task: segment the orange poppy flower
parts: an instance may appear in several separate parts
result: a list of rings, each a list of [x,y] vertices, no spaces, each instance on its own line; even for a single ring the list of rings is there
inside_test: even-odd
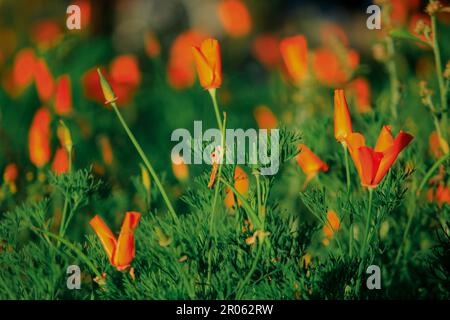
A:
[[[223,27],[228,34],[233,37],[241,37],[246,35],[250,32],[252,25],[251,17],[248,10],[246,6],[242,1],[238,0],[221,0],[218,6],[218,15]]]
[[[429,147],[431,155],[432,155],[436,158],[441,158],[445,153],[446,155],[449,151],[449,147],[446,141],[441,137],[439,135],[436,131],[434,131],[430,134],[429,141]]]
[[[180,181],[185,181],[188,179],[189,175],[189,169],[183,158],[178,156],[172,162],[172,170],[175,177]]]
[[[54,89],[54,82],[53,77],[51,73],[45,60],[41,59],[37,59],[35,66],[35,79],[37,92],[39,97],[42,102],[48,102],[52,97]]]
[[[12,73],[14,84],[14,86],[20,90],[30,84],[33,80],[35,67],[36,57],[32,48],[24,48],[19,51],[15,57],[14,64],[13,63]]]
[[[435,199],[439,206],[441,207],[445,204],[449,204],[450,206],[450,191],[449,187],[445,186],[442,184],[440,184],[437,189],[435,195]]]
[[[278,121],[276,117],[271,110],[267,106],[263,105],[256,107],[254,111],[254,116],[259,128],[264,129],[268,129],[268,130],[276,128],[277,126]]]
[[[220,87],[222,80],[220,48],[218,41],[215,39],[210,38],[203,41],[200,46],[196,46],[192,47],[192,51],[196,65],[197,71],[199,78],[201,84],[203,88],[208,89],[214,89]]]
[[[63,173],[67,173],[69,170],[69,157],[67,151],[62,147],[61,147],[57,149],[53,160],[52,169],[55,173],[57,175],[59,175]]]
[[[325,47],[316,49],[313,53],[313,67],[316,78],[322,83],[327,86],[339,86],[347,82],[352,72],[355,70],[359,63],[359,54],[353,50],[348,50],[343,59],[330,49]]]
[[[276,36],[269,34],[264,34],[259,36],[253,41],[252,46],[252,52],[256,59],[262,63],[265,66],[270,69],[278,65],[279,61],[280,61],[279,42],[278,38]]]
[[[3,179],[5,183],[13,183],[17,180],[18,176],[18,169],[16,164],[12,163],[11,163],[7,165],[4,170]]]
[[[148,56],[151,58],[157,57],[160,53],[161,49],[160,43],[154,33],[148,32],[145,36],[145,50]]]
[[[106,165],[111,165],[113,162],[114,158],[112,149],[109,138],[105,135],[101,135],[98,141],[100,145],[101,152],[103,160]]]
[[[363,113],[370,112],[372,108],[371,107],[371,94],[369,82],[363,78],[356,78],[349,84],[348,88],[350,93],[354,98],[356,109],[359,113]]]
[[[325,172],[328,171],[328,165],[325,163],[304,144],[301,144],[297,147],[300,151],[296,158],[299,165],[306,176],[306,180],[305,181],[304,186],[321,171]]]
[[[72,109],[72,98],[71,81],[69,75],[64,75],[59,77],[56,84],[55,93],[55,108],[56,114],[63,116],[71,113]]]
[[[347,102],[344,94],[344,90],[334,90],[334,131],[336,140],[340,142],[345,142],[345,138],[349,136],[352,132],[352,124]]]
[[[198,30],[189,30],[178,35],[171,46],[167,71],[169,83],[174,89],[181,89],[191,87],[195,82],[196,72],[195,74],[194,58],[191,51],[192,46],[200,45],[203,40],[207,38],[207,36]]]
[[[288,72],[291,78],[297,83],[301,82],[307,77],[308,69],[308,53],[307,42],[305,37],[301,35],[295,36],[283,39],[280,44],[280,51]]]
[[[31,36],[33,40],[37,45],[41,47],[46,48],[53,46],[62,36],[62,30],[60,26],[55,21],[51,20],[45,20],[35,24],[32,29],[32,33]]]
[[[119,271],[125,270],[130,266],[135,254],[135,246],[134,233],[139,223],[141,214],[137,212],[127,212],[124,219],[118,239],[117,240],[112,232],[100,216],[96,215],[90,222],[91,227],[93,228],[101,242],[104,249],[112,265]]]
[[[331,210],[330,209],[327,213],[327,222],[328,223],[323,226],[323,231],[327,238],[333,238],[335,232],[339,230],[340,224],[340,220],[335,211]]]
[[[326,22],[320,29],[320,35],[321,41],[323,45],[332,45],[336,43],[337,42],[347,47],[349,43],[348,37],[345,31],[340,25],[333,23]]]
[[[249,181],[247,173],[239,166],[236,166],[234,174],[234,188],[245,198],[247,197],[248,193],[249,185]],[[230,189],[228,189],[226,195],[224,202],[226,208],[230,209],[235,208],[235,197],[233,191]],[[238,206],[240,207],[242,203],[238,198]]]
[[[92,68],[87,70],[82,77],[82,84],[84,95],[89,99],[99,103],[104,103],[105,99],[103,93],[100,83],[98,74],[96,68]],[[109,80],[109,75],[104,71],[102,71],[104,77]]]
[[[350,154],[353,160],[361,180],[361,184],[366,187],[375,188],[381,181],[392,166],[397,158],[399,153],[413,140],[413,136],[407,133],[400,131],[395,140],[390,133],[392,127],[388,126],[384,126],[382,129],[374,149],[372,149],[366,146],[364,137],[359,133],[351,133],[346,139]]]
[[[49,111],[45,108],[40,108],[34,116],[29,132],[29,147],[30,159],[33,164],[38,167],[42,167],[49,162],[50,158],[50,126],[51,116]]]
[[[138,62],[136,57],[132,55],[122,55],[115,58],[112,62],[110,68],[110,79],[109,81],[117,97],[119,104],[127,104],[132,100],[135,90],[139,85],[141,81],[141,73],[139,67]]]

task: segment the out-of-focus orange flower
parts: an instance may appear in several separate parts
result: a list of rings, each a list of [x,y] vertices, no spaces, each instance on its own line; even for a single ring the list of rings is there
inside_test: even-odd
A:
[[[115,58],[112,62],[110,68],[110,74],[112,81],[117,83],[131,85],[129,86],[135,87],[139,85],[141,81],[141,74],[138,63],[137,58],[133,55],[122,55]]]
[[[348,89],[349,92],[354,98],[356,109],[359,113],[364,113],[372,111],[371,104],[371,92],[369,82],[364,78],[356,78],[349,84]]]
[[[336,140],[342,143],[345,142],[345,138],[349,136],[352,132],[352,124],[350,114],[347,103],[344,93],[344,90],[339,89],[334,91],[334,131]]]
[[[137,212],[127,212],[124,219],[119,236],[117,240],[112,232],[100,216],[96,215],[90,222],[91,227],[93,228],[102,244],[111,264],[119,271],[125,270],[130,266],[135,254],[135,244],[134,233],[139,223],[141,214]]]
[[[439,135],[436,131],[433,131],[430,135],[429,139],[429,143],[430,153],[436,158],[441,158],[445,153],[446,155],[449,151],[449,147],[446,141],[441,137]]]
[[[186,181],[189,177],[189,169],[183,158],[179,156],[177,156],[172,162],[172,170],[175,177],[180,181]]]
[[[239,166],[236,166],[234,174],[234,187],[237,191],[240,194],[245,198],[247,197],[248,193],[249,185],[249,181],[247,173]],[[233,191],[230,189],[228,189],[226,195],[224,202],[226,208],[230,209],[235,207],[235,197]],[[240,207],[242,203],[238,198],[238,206]]]
[[[450,191],[449,187],[444,184],[439,184],[435,191],[433,189],[429,189],[428,194],[428,199],[430,202],[434,201],[441,207],[445,204],[446,204],[450,205]]]
[[[307,77],[308,73],[308,51],[306,38],[302,35],[295,36],[283,39],[280,43],[280,49],[281,55],[283,59],[288,72],[291,78],[297,83],[301,82]]]
[[[46,48],[50,47],[57,43],[62,36],[62,30],[58,23],[52,20],[46,20],[39,22],[33,26],[31,35],[32,39],[37,45],[41,47]]]
[[[278,65],[280,60],[279,43],[279,39],[275,36],[271,34],[262,34],[255,38],[252,44],[252,52],[256,59],[262,63],[266,67],[270,69]]]
[[[72,110],[72,98],[71,81],[69,75],[64,75],[59,77],[56,84],[55,93],[55,110],[57,114],[62,116],[70,114]]]
[[[178,35],[171,46],[168,66],[167,69],[169,84],[176,89],[181,89],[189,87],[193,85],[195,81],[195,73],[194,58],[191,52],[191,47],[200,45],[203,40],[207,38],[207,36],[198,30],[189,30]]]
[[[35,80],[37,92],[39,97],[42,102],[47,102],[51,99],[54,92],[54,80],[52,75],[45,60],[41,59],[37,59],[35,65]]]
[[[214,89],[220,87],[222,80],[220,49],[219,42],[215,39],[210,38],[203,41],[200,46],[193,46],[192,51],[196,65],[197,71],[199,78],[201,84],[203,88],[208,89]]]
[[[96,68],[92,68],[86,71],[82,77],[82,85],[84,94],[87,98],[100,103],[104,103],[104,97],[102,89],[100,83],[98,74]],[[109,80],[109,75],[104,72],[103,71],[103,75]]]
[[[338,42],[347,47],[349,45],[349,41],[346,33],[343,28],[339,25],[334,23],[325,23],[320,29],[320,33],[321,41],[323,45],[332,45],[336,42]]]
[[[108,137],[104,135],[101,135],[98,140],[100,145],[101,152],[103,160],[106,165],[111,165],[113,162],[114,157],[113,154],[112,148]]]
[[[13,183],[17,180],[18,176],[18,169],[16,164],[14,163],[10,163],[5,167],[3,175],[3,179],[5,183]]]
[[[48,163],[50,159],[50,126],[51,116],[49,111],[45,108],[40,108],[34,116],[29,132],[29,145],[30,159],[33,164],[38,167],[42,167]]]
[[[406,22],[409,14],[415,10],[417,10],[420,5],[420,0],[389,0],[391,6],[390,13],[391,23],[395,26],[403,26]]]
[[[328,165],[325,163],[304,144],[301,144],[297,147],[300,151],[296,158],[299,165],[306,176],[306,180],[305,181],[304,186],[321,171],[325,172],[328,171]]]
[[[161,48],[160,44],[155,34],[151,32],[149,32],[145,34],[145,50],[148,56],[151,58],[157,57],[160,54]]]
[[[359,63],[359,54],[353,50],[348,50],[345,56],[339,56],[330,49],[325,47],[316,49],[313,53],[313,66],[316,78],[322,83],[327,86],[339,86],[345,84],[348,80],[352,72],[355,70]]]
[[[328,223],[323,226],[323,231],[327,238],[333,238],[335,232],[337,232],[340,226],[340,220],[335,211],[331,210],[330,209],[327,213],[327,222]]]
[[[54,174],[59,175],[63,173],[67,173],[69,170],[69,157],[67,151],[62,147],[61,147],[56,150],[52,165],[52,170],[56,173]]]
[[[273,113],[268,107],[264,105],[259,105],[261,106],[256,107],[254,111],[254,116],[259,128],[264,129],[268,129],[268,130],[276,128],[277,126],[278,121],[276,117]]]
[[[21,90],[23,88],[27,86],[33,81],[34,75],[35,66],[36,58],[33,49],[29,48],[24,48],[19,51],[15,57],[14,63],[12,69],[14,85],[17,89]]]
[[[122,55],[115,58],[112,62],[110,68],[110,83],[117,97],[119,104],[127,104],[132,100],[134,93],[136,89],[139,85],[141,81],[141,73],[139,67],[138,62],[136,57],[132,55]]]
[[[241,37],[247,35],[250,31],[252,26],[252,22],[250,14],[247,7],[242,1],[238,0],[221,0],[218,6],[218,14],[223,27],[228,34],[233,37]]]
[[[407,133],[400,131],[395,140],[390,133],[392,127],[388,126],[384,126],[382,129],[374,149],[372,149],[366,146],[364,137],[359,133],[351,133],[346,139],[347,144],[352,158],[361,180],[361,184],[366,187],[375,188],[382,180],[397,158],[399,153],[413,140],[413,136]]]
[[[450,204],[450,190],[448,186],[443,186],[445,185],[440,184],[437,189],[436,194],[436,200],[440,207],[441,206],[442,208],[443,204]]]

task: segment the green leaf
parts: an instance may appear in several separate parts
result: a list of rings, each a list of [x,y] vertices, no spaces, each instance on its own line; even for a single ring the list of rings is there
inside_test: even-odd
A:
[[[407,30],[403,29],[394,29],[390,32],[390,36],[394,37],[394,38],[410,40],[422,43],[427,45],[431,45],[429,43],[425,41],[414,35]]]

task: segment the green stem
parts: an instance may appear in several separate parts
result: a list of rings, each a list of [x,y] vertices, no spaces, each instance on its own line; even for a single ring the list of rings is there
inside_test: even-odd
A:
[[[425,186],[425,185],[430,178],[434,171],[444,162],[449,158],[450,152],[448,152],[448,153],[441,157],[428,171],[425,175],[421,182],[417,191],[417,194],[421,194],[420,193],[423,189]]]
[[[349,198],[350,192],[350,176],[349,163],[348,154],[348,150],[346,146],[347,145],[342,144],[342,146],[344,150],[345,163],[346,169],[346,175],[347,191],[347,195]]]
[[[119,120],[126,132],[129,138],[136,149],[145,165],[149,171],[154,181],[162,196],[172,218],[176,224],[179,224],[179,220],[177,215],[169,199],[165,190],[154,169],[150,162],[143,151],[140,145],[137,141],[134,135],[128,126],[117,107],[116,103],[112,101],[111,105],[117,116]]]
[[[250,270],[244,279],[239,285],[237,290],[236,299],[237,300],[241,299],[242,292],[244,288],[250,280],[253,274],[254,273],[260,258],[262,252],[263,242],[258,239],[258,244],[257,253],[255,259],[254,259]]]
[[[387,68],[389,73],[390,85],[390,92],[391,96],[390,100],[391,112],[394,122],[397,120],[398,114],[397,108],[400,100],[399,87],[399,83],[397,70],[395,62],[395,48],[393,38],[389,36],[386,38],[387,50],[390,58],[387,63]]]
[[[69,241],[63,238],[48,231],[34,227],[33,228],[33,229],[57,240],[65,245],[79,256],[81,260],[85,262],[88,267],[92,270],[97,277],[102,277],[101,273],[99,271],[91,261],[85,254]]]
[[[442,117],[442,126],[444,130],[443,134],[445,139],[447,138],[447,110],[446,87],[443,76],[441,58],[437,33],[437,19],[435,15],[431,15],[432,32],[433,36],[432,38],[436,69],[436,74],[439,86],[440,98]]]
[[[369,236],[370,227],[371,215],[371,211],[373,195],[373,189],[369,187],[369,196],[368,209],[366,219],[366,223],[364,236],[363,241],[361,248],[360,255],[361,259],[359,267],[358,274],[356,289],[357,294],[359,294],[361,285],[361,279],[367,254],[367,250],[366,249]]]
[[[211,96],[214,108],[216,119],[219,129],[222,133],[223,129],[222,122],[220,115],[219,109],[216,96],[216,90],[214,87],[213,89],[209,89],[209,92]]]

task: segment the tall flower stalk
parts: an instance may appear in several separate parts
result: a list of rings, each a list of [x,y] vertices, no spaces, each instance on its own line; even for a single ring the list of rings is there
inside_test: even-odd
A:
[[[102,89],[104,95],[106,100],[105,104],[110,104],[114,111],[122,126],[126,132],[130,140],[137,151],[143,162],[146,167],[150,173],[158,189],[161,194],[171,216],[175,223],[179,224],[179,220],[177,215],[161,182],[154,169],[137,140],[124,119],[117,106],[115,102],[117,98],[114,93],[109,84],[102,74],[100,70],[101,69],[97,69]]]

